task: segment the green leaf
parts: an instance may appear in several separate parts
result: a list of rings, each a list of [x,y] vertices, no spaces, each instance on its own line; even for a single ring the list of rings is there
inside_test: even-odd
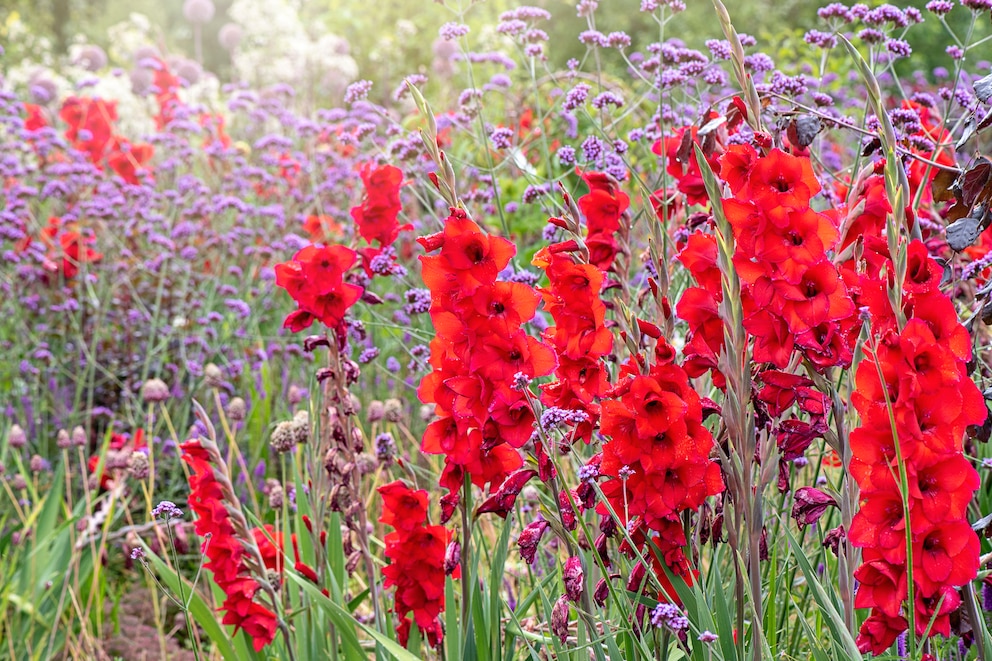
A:
[[[373,628],[359,622],[345,609],[325,596],[319,589],[308,580],[291,571],[287,571],[286,576],[304,590],[316,605],[327,614],[343,638],[348,652],[358,654],[354,658],[366,658],[367,654],[362,647],[356,633],[356,628],[361,630],[373,639],[387,651],[396,661],[420,661],[420,657],[412,654],[388,636]]]
[[[803,573],[812,594],[823,615],[832,634],[832,639],[838,652],[843,654],[846,659],[859,660],[863,658],[851,633],[847,628],[844,619],[820,582],[816,573],[805,554],[801,546],[786,526],[782,526],[794,555]]]
[[[145,557],[154,568],[157,575],[163,584],[171,591],[174,596],[180,593],[180,580],[189,601],[189,615],[211,640],[217,650],[226,661],[237,661],[244,658],[236,652],[233,643],[224,626],[219,623],[216,612],[206,602],[199,593],[194,591],[191,584],[183,578],[179,577],[162,559],[146,548]]]

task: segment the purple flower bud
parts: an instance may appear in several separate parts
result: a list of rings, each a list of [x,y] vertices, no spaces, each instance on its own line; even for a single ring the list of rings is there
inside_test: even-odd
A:
[[[160,516],[164,518],[180,518],[183,516],[183,512],[175,504],[170,501],[161,501],[152,511],[152,516],[156,518]]]

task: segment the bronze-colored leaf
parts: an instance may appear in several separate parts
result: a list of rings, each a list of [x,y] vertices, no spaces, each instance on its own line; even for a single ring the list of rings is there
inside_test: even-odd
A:
[[[954,195],[951,189],[958,175],[959,174],[951,170],[946,170],[942,169],[938,170],[932,181],[931,185],[932,195],[934,200],[940,202],[954,200]]]
[[[878,150],[881,146],[881,142],[880,138],[876,136],[866,143],[864,145],[861,153],[862,157],[867,157],[871,155]]]
[[[990,109],[985,115],[982,120],[979,121],[976,127],[976,132],[982,131],[989,127],[992,123],[992,109]]]
[[[951,223],[968,215],[970,210],[967,206],[960,202],[958,202],[947,211],[946,220]]]
[[[677,151],[676,156],[678,162],[684,165],[688,164],[693,150],[693,138],[691,129],[686,129],[683,133],[680,145]]]
[[[988,185],[992,179],[992,161],[984,157],[980,157],[977,161],[966,170],[958,182],[960,186],[962,202],[969,207],[974,205]]]

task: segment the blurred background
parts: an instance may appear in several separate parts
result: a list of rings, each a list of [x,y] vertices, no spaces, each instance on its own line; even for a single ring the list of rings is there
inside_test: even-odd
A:
[[[0,41],[6,52],[0,63],[0,70],[20,69],[19,76],[31,76],[30,66],[53,66],[62,60],[85,58],[84,46],[97,45],[109,57],[109,66],[132,67],[136,50],[151,42],[160,53],[189,59],[187,76],[196,75],[195,66],[214,74],[221,83],[239,79],[254,84],[295,83],[303,70],[325,72],[316,85],[340,93],[349,82],[361,78],[377,80],[377,94],[386,95],[409,73],[437,74],[451,58],[445,50],[453,45],[437,40],[439,26],[454,19],[472,26],[472,42],[497,46],[496,18],[500,12],[525,4],[538,5],[550,10],[556,19],[546,26],[551,39],[547,49],[550,68],[561,68],[571,58],[581,58],[587,49],[574,37],[586,27],[584,18],[577,17],[574,0],[253,0],[0,0]],[[737,29],[757,37],[761,49],[778,61],[797,61],[797,53],[809,53],[801,38],[808,28],[824,27],[815,14],[820,4],[803,0],[749,0],[728,3]],[[635,9],[636,2],[604,0],[597,14],[597,29],[605,33],[618,30],[629,33],[636,45],[658,40],[658,28]],[[678,18],[676,36],[692,47],[701,47],[704,40],[721,36],[709,0],[690,0],[688,10]],[[948,40],[936,20],[912,30],[913,66],[925,74],[948,60],[944,52]],[[898,5],[923,8],[925,0],[899,1]],[[606,63],[623,75],[623,62]],[[966,21],[968,12],[955,12],[951,17]]]

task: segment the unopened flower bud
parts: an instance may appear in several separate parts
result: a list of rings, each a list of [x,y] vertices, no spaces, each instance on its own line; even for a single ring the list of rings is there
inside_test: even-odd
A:
[[[571,556],[566,560],[562,576],[566,595],[568,599],[574,602],[578,602],[581,597],[584,587],[584,572],[582,566],[581,559],[577,556]]]
[[[64,429],[60,429],[57,434],[56,439],[56,446],[61,449],[66,449],[71,447],[72,443],[71,438],[68,432]]]
[[[593,599],[596,605],[602,607],[604,606],[609,595],[609,584],[606,578],[602,578],[598,582],[593,594]]]
[[[35,453],[30,459],[29,465],[30,469],[33,473],[39,473],[45,471],[48,467],[48,462],[39,455]]]
[[[456,541],[452,541],[447,546],[444,559],[444,567],[446,575],[450,575],[454,572],[461,560],[461,550],[460,543]]]
[[[85,430],[80,426],[76,426],[73,430],[71,436],[71,441],[72,445],[77,446],[85,446],[87,443],[87,438]]]
[[[146,381],[141,388],[141,395],[143,400],[147,403],[158,403],[166,401],[170,396],[169,388],[162,379],[153,378]]]
[[[26,488],[27,484],[25,478],[20,474],[15,474],[10,481],[11,488],[15,490],[22,490]]]

